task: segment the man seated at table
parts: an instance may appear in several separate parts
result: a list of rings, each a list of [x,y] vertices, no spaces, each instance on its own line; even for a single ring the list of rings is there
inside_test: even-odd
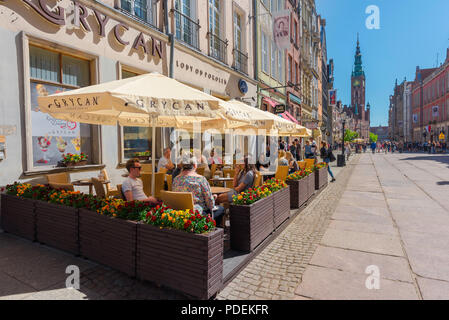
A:
[[[143,188],[143,184],[141,179],[139,179],[141,170],[141,165],[138,159],[129,159],[126,164],[126,168],[130,175],[126,178],[122,184],[122,191],[127,201],[132,201],[136,200],[146,202],[153,204],[157,204],[158,200],[153,197],[149,197],[144,193]]]
[[[165,148],[163,152],[163,156],[159,159],[157,170],[159,173],[160,171],[160,169],[163,168],[167,169],[167,173],[171,175],[172,171],[175,167],[171,160],[171,152],[170,148]]]

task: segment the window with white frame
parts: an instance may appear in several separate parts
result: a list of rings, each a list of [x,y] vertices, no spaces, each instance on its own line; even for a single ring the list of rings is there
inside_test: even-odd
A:
[[[156,24],[156,1],[152,0],[121,0],[121,8],[126,11],[135,16],[155,26]]]
[[[177,39],[181,40],[194,47],[199,48],[198,38],[199,26],[195,21],[196,17],[196,0],[175,0],[175,35]]]
[[[284,83],[285,81],[283,72],[283,68],[284,62],[283,64],[284,54],[282,50],[278,50],[278,68],[279,78],[279,82]]]
[[[261,44],[262,66],[262,71],[268,74],[269,73],[268,68],[268,38],[266,34],[262,30],[261,35]]]
[[[234,12],[234,48],[240,51],[242,51],[242,20],[241,16],[238,12]]]
[[[89,163],[93,163],[92,144],[92,125],[55,119],[46,113],[41,112],[38,107],[37,98],[90,85],[90,61],[78,58],[59,52],[47,50],[30,44],[29,50],[30,66],[31,127],[32,151],[32,159],[33,167],[43,167],[56,166],[62,159],[64,154],[70,153],[75,154],[87,154]],[[84,99],[84,104],[91,103],[88,99]]]

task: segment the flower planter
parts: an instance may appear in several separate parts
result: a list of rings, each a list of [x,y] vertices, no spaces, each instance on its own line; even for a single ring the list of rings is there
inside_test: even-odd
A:
[[[314,195],[315,191],[315,175],[312,173],[313,174],[309,174],[307,178],[308,184],[308,199],[309,199]]]
[[[166,286],[196,298],[203,299],[208,299],[221,290],[223,274],[223,229],[219,228],[206,234],[193,234],[178,230],[164,229],[147,224],[139,223],[137,227],[137,250],[136,265],[137,277],[142,280],[146,280]]]
[[[250,205],[230,205],[230,231],[231,248],[235,250],[243,251],[247,252],[252,251],[266,238],[273,232],[274,228],[274,196],[273,194],[256,202]]]
[[[274,203],[273,210],[273,214],[274,228],[276,229],[286,220],[290,217],[290,188],[286,187],[278,191],[273,194],[274,198],[273,205]]]
[[[290,192],[290,208],[294,209],[298,209],[299,208],[308,200],[310,196],[309,187],[309,179],[310,175],[298,180],[286,180],[287,185],[288,184]]]
[[[87,160],[82,160],[84,161],[75,162],[71,162],[65,163],[65,166],[68,167],[82,166],[87,165]]]
[[[327,168],[325,167],[315,171],[315,190],[319,190],[327,186],[328,182],[328,175]]]
[[[137,156],[134,158],[140,159],[138,160],[144,161],[149,160],[149,156]]]
[[[35,209],[36,215],[36,237],[39,242],[74,254],[79,256],[78,219],[78,209],[66,206],[49,203],[41,201],[36,201]]]
[[[125,273],[130,276],[135,277],[136,261],[136,244],[137,222],[108,217],[86,209],[79,209],[79,231],[80,255],[91,260],[98,262]]]
[[[22,198],[13,195],[1,194],[1,226],[4,231],[23,237],[32,241],[36,241],[36,224],[35,205],[35,201],[30,199]]]

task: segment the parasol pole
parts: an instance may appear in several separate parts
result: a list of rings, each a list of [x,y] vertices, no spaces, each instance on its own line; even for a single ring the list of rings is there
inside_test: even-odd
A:
[[[155,121],[154,115],[152,118],[151,124],[152,122],[152,150],[151,154],[152,162],[152,174],[151,183],[152,197],[156,196],[155,195],[155,140],[156,136],[155,123],[154,119]]]

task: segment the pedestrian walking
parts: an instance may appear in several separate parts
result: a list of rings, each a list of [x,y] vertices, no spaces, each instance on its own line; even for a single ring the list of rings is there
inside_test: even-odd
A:
[[[332,162],[336,159],[332,152],[332,150],[329,145],[326,149],[326,144],[325,142],[321,142],[322,146],[320,150],[320,155],[323,159],[327,166],[328,172],[332,179],[331,182],[335,182],[336,180],[330,168],[330,162]]]
[[[371,145],[372,153],[375,154],[376,146],[376,142],[372,142]]]

